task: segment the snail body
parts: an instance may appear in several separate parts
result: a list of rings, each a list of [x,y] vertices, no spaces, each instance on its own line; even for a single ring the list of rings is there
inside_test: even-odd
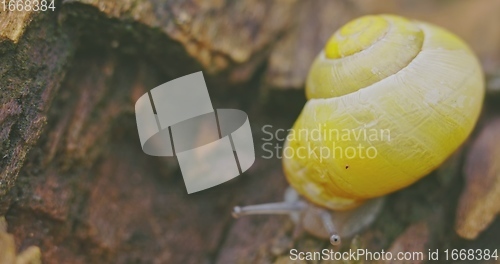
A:
[[[437,26],[392,15],[373,15],[355,19],[338,30],[330,39],[312,64],[306,83],[306,96],[308,100],[292,129],[300,136],[289,137],[284,147],[298,154],[303,148],[313,149],[314,155],[283,155],[282,163],[286,177],[291,186],[312,205],[324,209],[337,211],[356,210],[368,200],[402,189],[423,177],[439,166],[462,144],[472,131],[481,111],[485,91],[482,70],[476,57],[463,41],[451,33]],[[363,136],[346,140],[331,132],[348,131],[354,135],[362,135],[365,130],[388,131],[390,136],[371,137]],[[376,149],[376,154],[366,158],[359,155],[340,155],[339,150],[352,150],[360,147]],[[314,137],[313,133],[299,133],[317,129],[319,136]],[[331,154],[325,158],[324,153]]]

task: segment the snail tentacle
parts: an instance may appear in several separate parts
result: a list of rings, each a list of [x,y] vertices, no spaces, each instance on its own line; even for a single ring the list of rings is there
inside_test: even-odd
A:
[[[330,236],[330,243],[335,246],[340,245],[341,241],[341,239],[336,229],[334,224],[330,213],[324,209],[322,209],[321,212],[321,219],[324,227],[328,232]]]
[[[242,216],[248,215],[265,214],[290,214],[302,211],[307,207],[306,203],[302,201],[297,201],[295,202],[288,202],[270,203],[255,205],[251,205],[242,207],[238,206],[234,207],[232,214],[234,218],[238,218]]]

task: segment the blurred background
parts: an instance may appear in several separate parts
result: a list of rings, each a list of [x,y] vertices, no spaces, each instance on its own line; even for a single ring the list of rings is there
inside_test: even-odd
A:
[[[43,263],[289,263],[289,250],[316,251],[330,247],[328,242],[304,234],[294,239],[292,222],[286,216],[257,216],[233,220],[230,213],[234,206],[281,201],[287,185],[279,159],[262,159],[263,125],[272,125],[274,129],[289,129],[305,104],[304,83],[311,62],[334,31],[350,20],[366,14],[391,13],[440,25],[462,37],[478,55],[486,76],[487,92],[484,110],[476,130],[467,143],[438,170],[410,187],[388,196],[385,206],[374,224],[351,241],[346,241],[341,249],[366,248],[372,251],[424,251],[431,249],[500,249],[500,222],[496,217],[500,210],[500,108],[500,1],[496,0],[304,0],[241,0],[189,0],[177,1],[145,0],[56,0],[56,10],[45,12],[0,12],[0,154],[0,213],[7,221],[7,233],[13,235],[15,244],[4,243],[4,252],[14,250],[21,252],[31,246],[40,247]],[[134,116],[134,102],[144,93],[162,83],[199,70],[203,71],[214,108],[235,108],[247,111],[253,131],[257,158],[252,168],[241,176],[214,188],[190,195],[186,191],[176,159],[146,156],[141,149]],[[499,259],[483,263],[500,263]]]

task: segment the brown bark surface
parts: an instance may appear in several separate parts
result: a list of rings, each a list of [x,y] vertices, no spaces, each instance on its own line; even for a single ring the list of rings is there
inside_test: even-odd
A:
[[[57,0],[55,12],[0,12],[0,213],[8,222],[8,232],[14,236],[17,253],[34,245],[40,247],[43,263],[288,263],[289,248],[305,251],[316,251],[329,246],[327,242],[303,234],[295,239],[291,221],[285,217],[260,216],[233,220],[230,213],[234,205],[280,201],[287,186],[279,160],[258,158],[252,168],[242,176],[209,190],[187,195],[176,159],[146,156],[141,150],[135,125],[134,104],[137,98],[157,85],[195,71],[203,69],[214,107],[242,109],[248,113],[252,125],[257,156],[262,157],[262,125],[270,124],[277,128],[290,128],[305,102],[303,87],[309,65],[330,35],[341,25],[354,17],[370,13],[390,12],[425,20],[447,27],[465,39],[478,54],[489,80],[497,80],[500,67],[499,2],[495,0],[466,1],[384,1],[350,1],[246,0],[242,1],[78,0]],[[457,223],[458,229],[470,228],[477,238],[471,241],[460,238],[454,230],[458,200],[463,189],[458,215],[464,219],[475,219],[464,205],[497,196],[498,190],[479,198],[474,194],[484,181],[462,177],[462,157],[468,157],[469,162],[479,162],[468,156],[469,144],[429,177],[408,188],[389,196],[382,212],[373,225],[343,247],[393,250],[408,249],[499,248],[500,224],[498,219],[479,229],[471,221]],[[488,123],[498,114],[498,94],[487,95],[485,114],[477,129],[498,129]],[[500,175],[491,172],[485,181],[498,183]],[[493,220],[498,213],[498,207],[484,209]],[[499,163],[493,160],[485,165],[496,169]],[[421,243],[411,243],[415,233]]]

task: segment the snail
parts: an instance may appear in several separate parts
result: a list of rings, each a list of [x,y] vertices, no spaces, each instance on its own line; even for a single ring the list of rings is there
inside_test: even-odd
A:
[[[306,82],[306,96],[308,100],[290,132],[296,135],[287,138],[284,149],[292,150],[296,155],[283,155],[282,163],[287,180],[293,189],[287,192],[284,202],[280,203],[241,207],[235,207],[233,214],[236,218],[243,215],[262,213],[287,213],[313,235],[329,239],[332,244],[339,245],[341,237],[352,236],[373,221],[380,208],[385,195],[406,187],[427,175],[439,166],[460,147],[474,128],[481,110],[485,91],[482,70],[477,58],[464,42],[453,34],[438,26],[393,15],[369,15],[352,20],[334,33],[312,64]],[[389,131],[385,137],[366,136],[367,131]],[[371,148],[371,155],[361,157],[360,152],[353,154],[353,150]],[[312,155],[299,155],[301,148],[313,148]],[[363,137],[339,137],[338,131]],[[299,132],[317,130],[316,134]],[[324,157],[325,152],[331,155]]]

